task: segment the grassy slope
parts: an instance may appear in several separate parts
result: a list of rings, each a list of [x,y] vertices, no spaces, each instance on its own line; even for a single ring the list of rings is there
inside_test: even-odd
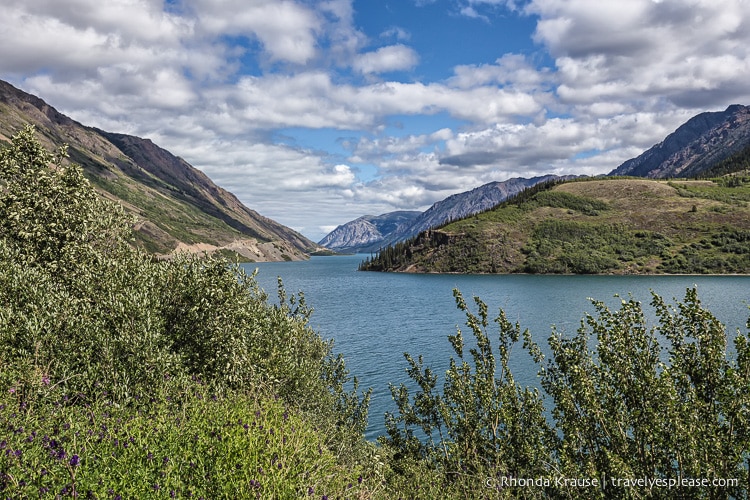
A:
[[[579,273],[750,273],[750,231],[750,182],[731,187],[719,181],[660,181],[640,179],[598,179],[560,184],[518,204],[508,203],[489,211],[447,225],[412,241],[403,258],[386,270],[422,272]]]

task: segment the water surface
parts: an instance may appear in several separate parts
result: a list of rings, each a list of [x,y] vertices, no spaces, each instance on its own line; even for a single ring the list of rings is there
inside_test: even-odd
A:
[[[750,276],[636,276],[476,275],[407,274],[358,272],[357,267],[364,256],[314,257],[308,261],[246,264],[248,272],[258,268],[257,281],[271,296],[275,298],[277,276],[281,276],[288,294],[303,290],[309,306],[315,308],[310,323],[325,338],[335,339],[335,352],[343,353],[349,370],[360,379],[361,387],[373,387],[367,438],[373,439],[384,432],[383,417],[384,411],[396,411],[387,384],[408,381],[403,353],[423,354],[425,362],[443,374],[453,353],[446,337],[454,333],[457,326],[463,326],[465,318],[455,305],[451,289],[458,288],[469,302],[475,294],[488,304],[491,316],[495,318],[498,308],[503,308],[509,319],[529,329],[537,342],[544,346],[554,324],[558,330],[572,334],[578,329],[584,314],[596,312],[589,298],[603,301],[613,308],[620,303],[615,294],[628,299],[629,294],[643,303],[653,322],[650,289],[670,301],[683,299],[687,288],[697,286],[699,298],[727,327],[730,334],[739,328],[745,333],[750,299]],[[537,368],[519,344],[513,353],[513,373],[520,384],[538,386]],[[496,329],[490,328],[490,339],[496,344]]]

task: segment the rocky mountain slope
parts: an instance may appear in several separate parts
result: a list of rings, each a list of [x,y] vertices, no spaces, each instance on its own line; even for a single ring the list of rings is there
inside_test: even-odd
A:
[[[529,179],[515,178],[500,182],[492,182],[462,193],[455,194],[434,204],[424,212],[395,212],[378,216],[364,216],[338,227],[323,239],[318,244],[337,251],[356,252],[373,252],[392,244],[408,239],[427,229],[489,209],[529,187],[545,182],[564,179],[560,176],[548,175]],[[395,226],[394,223],[400,219],[404,220]],[[404,217],[404,213],[412,215]]]
[[[419,217],[407,226],[399,227],[389,238],[389,242],[403,241],[427,229],[441,225],[449,221],[456,220],[491,208],[526,189],[541,183],[573,178],[575,176],[564,176],[547,175],[528,179],[524,178],[514,178],[500,182],[492,182],[466,192],[456,194],[434,204]]]
[[[85,126],[60,113],[42,100],[0,80],[0,141],[6,141],[24,126],[35,125],[40,140],[50,149],[67,144],[70,161],[82,166],[87,177],[102,195],[118,202],[137,216],[136,235],[137,244],[156,254],[168,254],[178,250],[206,252],[221,251],[237,254],[245,260],[298,260],[307,258],[309,253],[320,249],[316,244],[295,231],[259,214],[243,205],[235,196],[212,182],[206,175],[183,160],[146,139],[108,132]]]
[[[417,211],[396,211],[377,216],[367,215],[339,226],[319,242],[320,245],[335,251],[345,253],[355,253],[376,251],[382,247],[387,236],[394,232],[401,225],[408,224],[422,213]]]
[[[662,141],[639,156],[625,162],[610,173],[610,175],[635,176],[654,178],[694,177],[700,175],[720,162],[750,146],[750,106],[732,105],[722,112],[706,112],[693,117]]]

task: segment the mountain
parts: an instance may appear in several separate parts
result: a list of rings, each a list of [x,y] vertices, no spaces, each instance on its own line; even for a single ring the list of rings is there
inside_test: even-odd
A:
[[[516,178],[501,182],[492,182],[468,191],[452,195],[434,204],[424,212],[394,212],[377,216],[367,215],[340,226],[326,236],[319,244],[336,251],[356,252],[373,252],[392,244],[408,239],[427,229],[488,209],[530,187],[545,182],[564,179],[560,176],[547,175],[530,179]],[[567,175],[566,179],[575,177]]]
[[[732,105],[722,112],[710,112],[702,113],[690,119],[662,141],[639,156],[625,162],[610,173],[610,175],[658,178],[691,177],[699,176],[708,171],[717,164],[738,153],[750,148],[750,106]]]
[[[396,230],[400,225],[409,223],[422,214],[417,211],[397,211],[377,216],[367,215],[339,226],[320,241],[320,245],[335,251],[354,253],[377,251],[383,244],[385,238]]]
[[[155,254],[165,255],[177,251],[200,252],[218,251],[253,261],[306,259],[310,253],[321,249],[316,244],[295,231],[259,214],[245,206],[231,193],[213,183],[206,175],[185,161],[147,139],[108,132],[83,125],[60,113],[41,99],[0,80],[0,141],[6,141],[26,125],[34,125],[41,142],[50,149],[68,145],[69,160],[83,167],[86,176],[101,195],[117,202],[138,217],[135,229],[136,244]]]
[[[534,187],[492,209],[422,233],[411,239],[386,248],[361,265],[361,269],[377,271],[484,273],[648,274],[750,273],[750,175],[709,180],[686,180],[674,181],[607,177]]]
[[[575,176],[560,177],[553,175],[546,175],[529,179],[521,178],[514,178],[500,182],[492,182],[468,191],[452,195],[445,199],[434,204],[409,225],[400,227],[388,237],[389,243],[400,241],[410,238],[427,229],[441,225],[449,221],[455,220],[489,209],[528,188],[541,183],[571,178]]]

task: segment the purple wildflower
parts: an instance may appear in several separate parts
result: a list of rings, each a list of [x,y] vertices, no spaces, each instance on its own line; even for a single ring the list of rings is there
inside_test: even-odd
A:
[[[73,467],[74,467],[78,466],[80,462],[79,457],[78,455],[74,454],[71,458],[69,462],[69,464]]]

